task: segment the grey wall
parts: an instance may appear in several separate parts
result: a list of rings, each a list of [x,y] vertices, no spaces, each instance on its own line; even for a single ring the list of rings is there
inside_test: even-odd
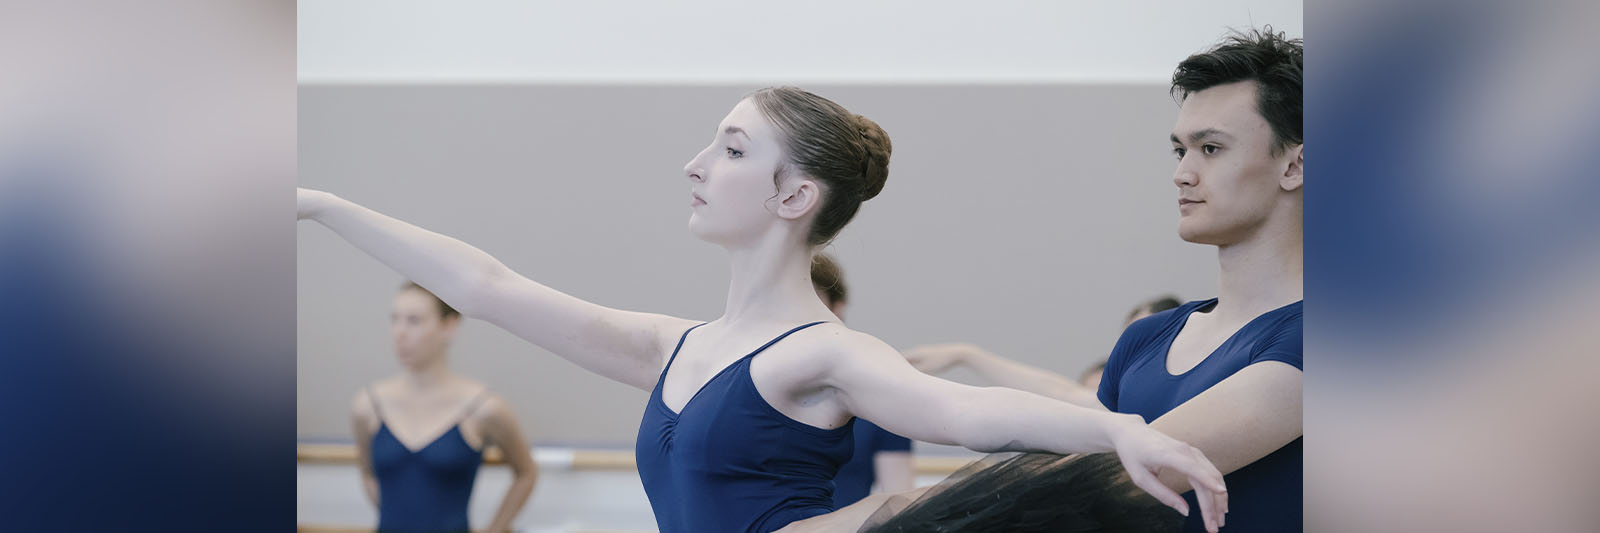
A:
[[[1071,375],[1110,351],[1125,313],[1137,301],[1165,291],[1190,299],[1211,295],[1216,277],[1214,250],[1177,239],[1173,163],[1166,138],[1178,110],[1162,85],[898,86],[807,87],[881,123],[896,145],[884,194],[869,202],[830,250],[845,267],[853,298],[847,322],[896,346],[948,340],[971,340],[1006,355]],[[687,233],[687,185],[680,168],[709,141],[715,125],[751,86],[404,86],[302,85],[299,98],[300,185],[330,191],[388,214],[478,245],[534,280],[603,305],[709,320],[721,314],[727,277],[724,253]],[[347,439],[349,398],[365,382],[398,371],[387,338],[386,316],[393,292],[403,279],[314,223],[300,223],[298,242],[298,431],[302,440]],[[597,377],[487,324],[468,321],[452,353],[457,371],[488,383],[512,403],[534,442],[629,446],[647,394]]]

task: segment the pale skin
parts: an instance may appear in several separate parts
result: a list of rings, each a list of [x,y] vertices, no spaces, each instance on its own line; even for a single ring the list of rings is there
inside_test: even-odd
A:
[[[404,290],[396,296],[391,319],[391,334],[403,373],[376,382],[353,396],[350,415],[363,487],[370,502],[376,507],[382,499],[371,463],[371,442],[382,424],[409,450],[421,450],[446,433],[458,421],[464,442],[475,449],[499,448],[514,477],[493,520],[483,531],[495,533],[509,532],[513,521],[527,501],[537,481],[537,466],[513,412],[502,398],[486,391],[486,386],[451,373],[447,364],[447,347],[459,327],[460,316],[443,317],[433,296],[418,290]],[[373,405],[374,395],[379,405]]]
[[[791,168],[775,186],[773,175],[788,161],[778,132],[751,101],[743,100],[718,124],[713,141],[683,169],[691,191],[689,229],[699,238],[723,246],[731,260],[731,279],[724,314],[688,335],[676,361],[662,380],[662,401],[677,413],[710,378],[748,352],[796,325],[819,320],[827,323],[800,331],[751,361],[750,375],[762,397],[783,415],[816,428],[837,428],[856,416],[876,421],[887,430],[920,441],[963,446],[977,451],[1116,452],[1137,485],[1187,515],[1188,504],[1155,477],[1176,471],[1200,489],[1201,513],[1219,517],[1226,509],[1226,491],[1219,473],[1196,448],[1152,430],[1135,416],[1094,411],[1014,389],[972,387],[935,378],[915,370],[894,348],[867,334],[844,327],[815,294],[808,275],[814,248],[805,237],[825,194],[823,184]],[[298,217],[319,222],[359,248],[433,292],[466,315],[492,323],[590,371],[646,391],[651,390],[681,334],[699,321],[607,308],[565,294],[521,276],[486,253],[460,241],[422,229],[323,192],[302,189],[297,193]]]
[[[916,346],[904,351],[904,355],[912,365],[921,371],[931,374],[940,374],[959,367],[969,369],[993,385],[1027,391],[1087,408],[1105,410],[1096,395],[1096,391],[1071,378],[996,354],[975,344],[957,342]]]
[[[1303,145],[1291,145],[1274,153],[1272,128],[1257,111],[1255,82],[1241,82],[1213,87],[1188,96],[1170,138],[1179,161],[1173,177],[1181,202],[1179,233],[1185,241],[1217,246],[1220,267],[1218,304],[1211,311],[1191,314],[1167,353],[1167,372],[1178,375],[1195,367],[1253,318],[1303,298],[1302,279]],[[1255,462],[1303,435],[1302,405],[1303,373],[1289,364],[1269,361],[1250,365],[1158,418],[1150,426],[1199,448],[1222,472],[1229,473]],[[1100,405],[1095,393],[1063,376],[1006,359],[969,343],[951,343],[914,348],[905,355],[920,368],[934,373],[962,364],[995,382],[1085,405]],[[1164,472],[1158,478],[1173,490],[1189,491],[1188,481]]]
[[[972,343],[953,342],[923,345],[904,350],[903,354],[912,365],[922,372],[936,375],[958,368],[968,368],[993,385],[1024,390],[1088,408],[1105,409],[1097,397],[1097,388],[1102,371],[1089,372],[1079,380],[1074,380],[1063,375],[1007,358]],[[1151,314],[1142,306],[1124,322],[1124,328],[1136,321]]]
[[[1274,151],[1272,129],[1256,109],[1256,82],[1246,81],[1213,87],[1188,96],[1170,138],[1179,161],[1173,177],[1181,198],[1179,234],[1186,241],[1217,246],[1219,263],[1218,304],[1208,312],[1191,314],[1175,339],[1167,357],[1167,371],[1176,374],[1193,368],[1256,316],[1303,299],[1303,144],[1294,144]],[[1302,411],[1303,372],[1288,364],[1269,361],[1250,365],[1153,421],[1152,427],[1197,446],[1224,472],[1233,472],[1303,436]],[[1178,490],[1187,490],[1185,481],[1164,475],[1162,481]]]
[[[907,451],[881,451],[874,454],[873,459],[875,484],[873,488],[874,492],[898,493],[913,488],[915,475],[911,453]],[[819,290],[817,295],[828,307],[830,311],[842,321],[848,302],[844,300],[830,300],[828,296]]]

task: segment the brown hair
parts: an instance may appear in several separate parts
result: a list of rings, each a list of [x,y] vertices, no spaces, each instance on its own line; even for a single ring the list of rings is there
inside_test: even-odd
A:
[[[1153,314],[1178,307],[1183,304],[1175,295],[1163,295],[1141,303],[1130,311],[1126,317],[1125,322],[1133,318],[1138,315],[1146,313]]]
[[[410,290],[416,290],[424,293],[431,297],[437,302],[440,312],[441,318],[459,317],[460,313],[441,299],[431,292],[412,281],[407,281],[400,288],[401,291]]]
[[[838,104],[812,93],[793,87],[776,87],[759,90],[749,96],[765,116],[778,130],[788,155],[788,164],[781,166],[774,177],[775,184],[791,168],[824,184],[821,206],[808,236],[808,243],[813,245],[825,244],[834,238],[859,210],[861,203],[876,196],[885,186],[892,147],[888,135],[874,121],[850,112]]]
[[[1102,359],[1089,366],[1083,371],[1079,375],[1077,380],[1080,384],[1086,381],[1089,376],[1098,372],[1102,374],[1108,362],[1107,360]]]
[[[819,253],[814,256],[811,268],[811,279],[815,290],[825,296],[825,303],[830,307],[847,300],[847,288],[843,280],[842,273],[836,262],[828,254]]]

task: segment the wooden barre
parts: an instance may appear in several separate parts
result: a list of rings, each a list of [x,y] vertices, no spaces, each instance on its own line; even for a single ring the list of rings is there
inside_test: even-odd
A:
[[[571,452],[570,470],[601,471],[635,470],[636,466],[632,451],[575,450]],[[297,462],[312,464],[354,464],[356,459],[355,447],[351,445],[327,444],[302,444],[297,446]],[[914,471],[920,475],[947,475],[972,462],[974,458],[950,457],[913,457]],[[503,455],[498,449],[491,447],[484,452],[484,464],[489,465],[504,465]]]
[[[356,454],[354,445],[322,444],[299,444],[297,448],[297,461],[303,463],[334,464],[351,464],[355,462]],[[497,465],[504,464],[503,456],[499,449],[494,447],[490,447],[484,451],[484,463]]]

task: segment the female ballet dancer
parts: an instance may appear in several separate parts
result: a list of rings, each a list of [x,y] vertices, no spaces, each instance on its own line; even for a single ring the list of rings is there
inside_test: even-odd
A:
[[[569,296],[521,276],[481,250],[322,192],[302,189],[297,192],[298,218],[316,220],[365,252],[427,288],[467,316],[485,320],[596,373],[651,392],[636,442],[636,456],[642,481],[662,532],[767,531],[832,511],[831,478],[851,453],[850,423],[857,414],[907,438],[983,451],[1116,452],[1132,483],[1186,515],[1189,505],[1155,476],[1164,471],[1179,472],[1198,488],[1200,510],[1213,531],[1228,505],[1221,475],[1197,449],[1150,429],[1139,417],[1085,409],[1022,391],[965,386],[919,373],[893,348],[872,336],[844,327],[815,294],[808,275],[813,253],[837,234],[864,202],[880,192],[887,177],[891,143],[877,124],[813,93],[788,87],[763,89],[741,100],[716,128],[712,142],[683,169],[690,187],[690,232],[727,250],[732,274],[723,316],[708,322],[607,308]]]
[[[455,374],[448,367],[448,348],[463,318],[457,311],[420,286],[408,282],[395,297],[391,318],[391,332],[397,358],[405,370],[399,375],[377,381],[359,391],[352,400],[352,428],[355,435],[357,457],[366,495],[379,510],[379,532],[469,532],[468,505],[485,448],[498,447],[513,473],[512,483],[502,498],[499,509],[486,531],[497,533],[509,531],[513,520],[532,493],[538,470],[510,406],[482,384]]]

